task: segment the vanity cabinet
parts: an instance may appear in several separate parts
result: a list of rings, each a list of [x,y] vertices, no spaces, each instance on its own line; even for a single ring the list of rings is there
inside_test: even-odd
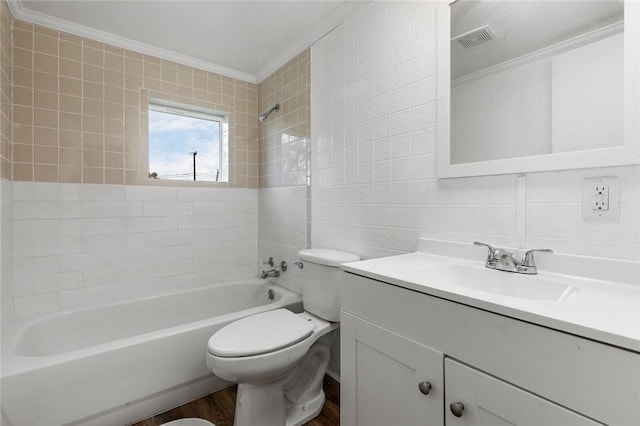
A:
[[[640,426],[640,353],[538,325],[532,322],[477,308],[471,303],[453,301],[345,271],[342,295],[341,354],[341,424],[345,426],[396,425],[537,425],[580,426],[595,425]],[[454,415],[449,405],[459,402],[465,407],[460,418]],[[419,387],[425,380],[431,383],[430,392],[424,396]]]
[[[343,425],[374,426],[400,425],[405,426],[443,426],[442,408],[444,403],[443,354],[411,340],[344,312],[341,319],[341,364],[342,394],[344,398],[341,404],[341,421]]]
[[[481,372],[447,357],[445,361],[446,388],[445,422],[447,426],[505,426],[509,425],[526,426],[552,425],[573,426],[594,426],[602,425],[583,416]]]

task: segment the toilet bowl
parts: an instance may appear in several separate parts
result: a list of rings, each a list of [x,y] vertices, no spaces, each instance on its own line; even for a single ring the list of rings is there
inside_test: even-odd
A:
[[[296,314],[285,309],[268,311],[241,319],[222,328],[209,339],[206,359],[208,367],[218,376],[238,384],[234,426],[299,426],[320,414],[325,401],[325,396],[322,387],[324,377],[330,357],[332,331],[338,328],[340,315],[339,288],[342,276],[339,264],[359,260],[359,256],[334,250],[310,249],[299,252],[299,257],[303,262],[303,304],[306,312]]]

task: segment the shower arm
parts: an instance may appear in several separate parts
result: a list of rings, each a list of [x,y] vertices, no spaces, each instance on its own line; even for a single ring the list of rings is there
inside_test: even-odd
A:
[[[280,106],[277,102],[274,106],[264,113],[260,114],[258,118],[262,122],[266,120],[273,111],[277,112],[280,110]]]

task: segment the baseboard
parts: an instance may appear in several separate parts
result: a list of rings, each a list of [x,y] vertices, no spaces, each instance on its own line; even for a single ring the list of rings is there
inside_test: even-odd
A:
[[[334,380],[339,383],[340,383],[340,378],[339,374],[338,374],[331,370],[327,369],[326,374]]]

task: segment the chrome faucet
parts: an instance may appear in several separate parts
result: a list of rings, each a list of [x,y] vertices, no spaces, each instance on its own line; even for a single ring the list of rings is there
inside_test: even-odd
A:
[[[503,271],[534,275],[532,274],[537,274],[537,268],[534,261],[534,252],[544,252],[553,253],[552,249],[534,249],[526,251],[521,261],[519,261],[515,258],[513,253],[500,248],[495,248],[488,244],[475,241],[474,245],[484,246],[488,248],[488,253],[485,265],[488,268]]]
[[[267,259],[263,261],[263,265],[272,267],[268,270],[262,270],[260,278],[263,279],[270,277],[275,277],[275,278],[279,277],[281,272],[286,272],[287,268],[287,263],[283,259],[277,266],[274,261],[272,256]]]
[[[263,270],[261,273],[260,278],[263,279],[270,277],[276,277],[276,278],[280,276],[280,271],[274,268],[273,269],[267,270]]]

